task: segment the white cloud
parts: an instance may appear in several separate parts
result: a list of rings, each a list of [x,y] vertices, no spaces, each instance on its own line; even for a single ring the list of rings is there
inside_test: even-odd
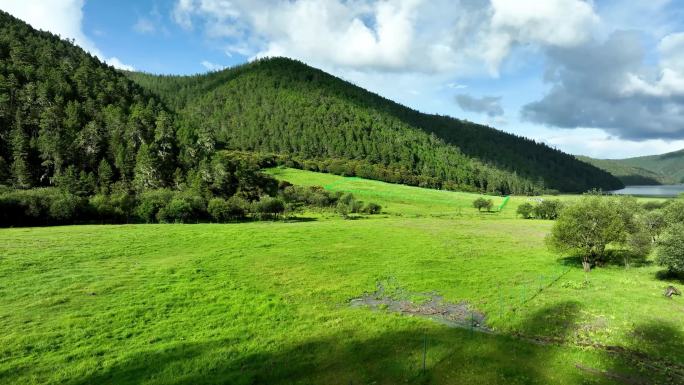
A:
[[[345,1],[339,0],[320,1],[308,0],[270,2],[261,0],[178,0],[173,13],[174,20],[183,28],[190,29],[199,21],[208,37],[232,40],[232,44],[248,41],[257,57],[270,56],[287,56],[297,58],[319,66],[374,71],[442,73],[457,71],[461,73],[482,71],[483,66],[496,75],[501,64],[515,44],[532,44],[565,46],[577,44],[585,40],[598,19],[590,3],[579,0],[512,1],[502,0],[410,0],[384,1],[358,0]]]
[[[684,147],[684,140],[678,140],[670,141],[659,139],[654,139],[642,141],[627,140],[608,135],[603,130],[588,128],[577,128],[579,129],[545,130],[539,136],[546,143],[554,147],[561,148],[573,154],[589,156],[599,158],[619,159],[638,156],[658,154],[680,150]]]
[[[156,32],[156,27],[153,21],[145,17],[139,17],[136,23],[134,24],[133,29],[137,32],[143,34],[152,34],[152,33]]]
[[[116,57],[107,58],[82,31],[83,8],[84,0],[3,0],[0,4],[1,9],[26,22],[35,28],[48,31],[59,35],[63,38],[74,39],[75,43],[87,51],[105,61],[109,64],[121,69],[133,69],[128,65],[124,64]]]
[[[205,60],[201,62],[201,65],[210,71],[218,71],[222,70],[226,68],[226,66],[210,62],[210,61]]]
[[[134,71],[136,70],[133,66],[125,64],[121,60],[116,57],[111,57],[106,60],[108,64],[116,68],[123,70],[130,71]]]

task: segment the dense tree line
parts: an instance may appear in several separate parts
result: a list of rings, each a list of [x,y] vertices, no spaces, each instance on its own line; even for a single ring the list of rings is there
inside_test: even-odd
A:
[[[307,201],[292,201],[293,194],[286,194],[276,180],[260,172],[261,167],[274,166],[283,159],[254,153],[221,151],[208,137],[193,137],[192,146],[183,147],[189,140],[190,131],[180,128],[174,108],[169,109],[161,99],[68,41],[46,32],[40,32],[5,13],[0,11],[0,224],[5,226],[97,222],[187,222],[209,220],[220,221],[251,218],[272,218],[292,212]],[[338,201],[342,200],[359,212],[367,206],[353,199],[318,190],[315,196],[326,196],[315,202],[328,202],[327,208],[340,211]]]
[[[423,114],[390,101],[297,61],[281,58],[261,60],[231,69],[204,75],[188,76],[155,76],[130,72],[129,77],[161,97],[179,113],[179,137],[183,162],[192,163],[193,157],[208,148],[226,148],[289,154],[304,160],[320,161],[331,158],[361,161],[400,173],[408,178],[433,179],[437,187],[472,190],[493,193],[534,193],[547,189],[567,191],[585,191],[591,188],[613,189],[622,187],[622,183],[610,174],[545,145],[484,126],[444,116]],[[371,177],[387,181],[391,177],[375,171]]]

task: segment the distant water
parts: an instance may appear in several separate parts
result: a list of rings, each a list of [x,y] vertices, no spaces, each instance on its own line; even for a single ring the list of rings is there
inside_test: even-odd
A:
[[[673,197],[678,195],[684,193],[684,184],[680,184],[676,185],[669,185],[647,186],[627,186],[620,190],[611,191],[610,193],[620,195],[648,196],[657,197]]]

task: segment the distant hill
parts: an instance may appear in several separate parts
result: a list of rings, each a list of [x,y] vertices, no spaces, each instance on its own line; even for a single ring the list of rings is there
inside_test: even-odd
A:
[[[604,159],[596,159],[584,156],[579,156],[576,158],[593,165],[610,173],[620,179],[626,185],[654,185],[671,184],[676,183],[676,180],[657,172],[645,169],[640,167],[627,164],[624,160]]]
[[[282,58],[261,60],[226,70],[195,76],[157,76],[138,73],[126,73],[131,79],[159,96],[177,112],[179,125],[178,139],[182,158],[187,160],[209,148],[220,148],[288,154],[300,162],[303,167],[363,176],[368,178],[434,187],[484,191],[504,194],[537,192],[547,188],[570,192],[581,192],[593,188],[613,189],[622,187],[622,183],[610,174],[564,153],[532,140],[510,134],[485,126],[445,116],[424,114],[391,101],[298,61]]]
[[[684,150],[679,150],[674,152],[658,155],[638,157],[622,159],[597,159],[581,156],[577,158],[613,174],[620,179],[625,185],[651,185],[684,183]]]
[[[619,162],[630,166],[637,167],[652,171],[663,175],[676,183],[684,183],[684,149],[660,155],[647,156],[624,159]]]

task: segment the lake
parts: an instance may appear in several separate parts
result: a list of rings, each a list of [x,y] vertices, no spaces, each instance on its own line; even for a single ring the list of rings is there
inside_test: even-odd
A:
[[[650,196],[655,197],[673,197],[678,195],[684,193],[684,184],[679,184],[675,185],[668,185],[646,186],[627,186],[620,190],[610,191],[610,193],[620,195]]]

